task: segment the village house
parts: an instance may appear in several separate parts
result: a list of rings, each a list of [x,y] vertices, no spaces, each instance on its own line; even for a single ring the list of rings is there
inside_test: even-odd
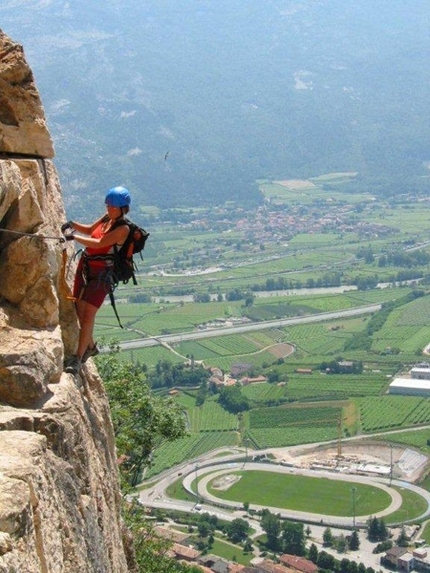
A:
[[[179,543],[174,543],[170,550],[169,550],[168,554],[173,557],[178,561],[183,561],[188,563],[197,561],[200,554],[200,552],[191,547],[186,546]]]
[[[243,377],[239,380],[241,384],[245,386],[246,385],[262,383],[267,382],[267,377],[260,375],[261,376],[251,377]]]
[[[280,562],[284,565],[292,569],[301,573],[315,573],[318,571],[318,567],[311,561],[303,557],[288,554],[284,554],[280,556]]]

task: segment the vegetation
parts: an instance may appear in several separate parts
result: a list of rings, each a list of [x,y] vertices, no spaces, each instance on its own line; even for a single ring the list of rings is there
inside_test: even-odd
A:
[[[121,461],[121,474],[129,485],[134,486],[141,480],[143,470],[150,462],[155,449],[165,442],[171,442],[185,435],[186,428],[185,421],[181,410],[173,400],[154,396],[142,374],[133,364],[126,364],[118,360],[117,349],[112,348],[110,353],[104,355],[98,360],[99,370],[105,385],[110,403],[117,448]]]
[[[271,472],[250,470],[242,472],[231,472],[240,476],[240,480],[234,484],[226,491],[217,490],[210,484],[209,491],[218,498],[240,502],[251,499],[254,503],[267,507],[277,507],[327,515],[347,515],[352,516],[354,511],[351,499],[351,484],[337,480],[325,478],[316,478]],[[356,483],[356,511],[361,515],[372,514],[387,508],[391,501],[389,494],[377,487]],[[264,482],[264,489],[260,486]]]

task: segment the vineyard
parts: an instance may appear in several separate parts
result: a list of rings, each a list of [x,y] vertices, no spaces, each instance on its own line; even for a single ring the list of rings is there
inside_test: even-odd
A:
[[[249,439],[257,449],[277,447],[335,439],[338,434],[338,421],[342,414],[342,408],[334,406],[320,407],[305,407],[287,406],[285,407],[261,408],[251,410],[245,420],[249,428],[247,435]]]
[[[394,433],[387,434],[387,436],[379,436],[378,439],[385,440],[392,442],[403,444],[414,447],[419,449],[428,455],[430,454],[430,445],[427,443],[430,438],[430,428],[420,429],[418,428],[413,431],[406,431]]]
[[[292,426],[281,428],[265,428],[248,430],[248,438],[256,449],[261,449],[278,447],[282,447],[328,440],[335,440],[337,437],[337,428],[335,424],[324,426],[320,426],[306,427],[305,425],[296,427]]]
[[[305,407],[287,406],[285,407],[259,408],[250,411],[249,420],[250,429],[265,428],[280,428],[289,426],[304,425],[307,427],[317,427],[334,425],[341,416],[342,412],[342,408],[338,407]]]
[[[387,384],[387,380],[382,373],[373,373],[375,374],[364,373],[360,375],[325,375],[317,372],[310,376],[308,375],[290,374],[288,382],[288,395],[291,399],[298,400],[302,400],[317,399],[322,400],[345,399],[352,397],[365,396],[378,396]]]
[[[287,396],[287,390],[286,386],[281,386],[265,383],[261,383],[259,384],[254,384],[243,387],[242,392],[247,398],[253,402],[261,403],[279,400]]]
[[[190,428],[193,433],[213,431],[232,431],[237,430],[238,423],[237,420],[237,416],[229,413],[220,406],[217,401],[217,397],[212,397],[214,398],[207,399],[202,406],[195,407],[188,412],[190,423]]]
[[[191,436],[180,439],[172,443],[168,443],[161,446],[156,450],[154,458],[149,468],[145,477],[149,478],[169,468],[197,457],[203,454],[219,448],[228,447],[237,445],[238,437],[236,432],[207,432],[200,434],[192,434]]]
[[[345,343],[354,333],[359,332],[363,329],[363,318],[356,318],[322,323],[313,323],[293,326],[286,328],[286,337],[288,341],[293,343],[303,352],[310,355],[325,356],[329,356],[340,352],[343,350]]]
[[[362,399],[359,403],[361,425],[363,432],[374,432],[380,430],[384,430],[406,426],[411,426],[430,423],[430,400],[424,398],[404,396],[382,396],[382,397]]]
[[[220,356],[233,356],[244,355],[254,353],[261,349],[261,346],[256,344],[247,337],[242,335],[226,335],[210,339],[210,338],[201,340],[198,344],[203,350],[203,353],[206,349],[213,356],[217,355]]]

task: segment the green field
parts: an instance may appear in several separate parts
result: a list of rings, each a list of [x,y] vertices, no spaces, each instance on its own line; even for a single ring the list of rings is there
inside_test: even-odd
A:
[[[274,507],[324,515],[341,516],[352,516],[354,511],[351,490],[352,484],[356,489],[354,496],[355,500],[355,516],[361,516],[372,515],[387,508],[391,502],[391,497],[386,491],[373,486],[330,479],[321,477],[316,478],[251,470],[250,471],[232,472],[233,475],[240,476],[240,480],[226,490],[215,489],[213,480],[210,484],[209,492],[218,498],[243,503],[252,499],[252,503],[266,507]]]

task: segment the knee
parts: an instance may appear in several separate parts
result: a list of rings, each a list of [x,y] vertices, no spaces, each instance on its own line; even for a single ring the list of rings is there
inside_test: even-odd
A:
[[[94,319],[98,309],[92,305],[86,304],[79,315],[80,320],[81,324],[86,324],[91,323]]]

